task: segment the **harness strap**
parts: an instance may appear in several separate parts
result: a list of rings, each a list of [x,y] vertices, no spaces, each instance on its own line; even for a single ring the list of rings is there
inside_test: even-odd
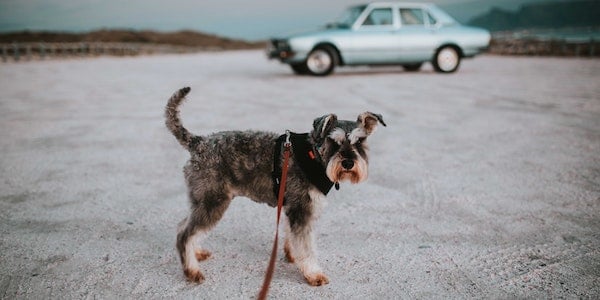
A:
[[[290,133],[290,139],[292,146],[295,164],[299,166],[309,182],[325,195],[330,191],[334,184],[326,175],[325,169],[318,159],[320,157],[317,151],[316,154],[314,147],[309,141],[309,133],[304,133],[300,134],[296,133]],[[284,134],[277,139],[274,149],[274,158],[272,178],[273,178],[273,192],[277,198],[280,183],[281,165],[280,167],[282,143],[283,144],[288,136]],[[338,190],[340,185],[335,185]]]
[[[330,191],[334,184],[326,174],[325,167],[317,159],[318,153],[315,153],[314,146],[309,141],[309,133],[304,133],[302,134],[292,134],[292,138],[293,152],[295,161],[299,166],[310,183],[325,195]]]

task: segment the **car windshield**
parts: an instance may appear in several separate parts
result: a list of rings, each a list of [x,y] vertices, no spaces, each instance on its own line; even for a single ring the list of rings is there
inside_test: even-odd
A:
[[[433,15],[432,16],[438,23],[446,25],[456,24],[457,22],[454,18],[449,15],[444,11],[440,9],[436,6],[432,4],[429,8],[429,12]]]
[[[327,27],[344,28],[350,28],[355,22],[358,17],[359,17],[366,7],[366,5],[361,5],[359,6],[355,6],[351,7],[344,11],[344,13],[332,23],[327,25],[329,26]]]

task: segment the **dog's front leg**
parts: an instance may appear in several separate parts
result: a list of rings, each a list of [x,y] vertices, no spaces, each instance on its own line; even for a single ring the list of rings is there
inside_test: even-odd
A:
[[[315,244],[313,232],[313,225],[318,213],[314,210],[314,206],[310,205],[309,207],[303,206],[292,207],[286,211],[289,226],[286,230],[286,256],[296,264],[309,284],[315,286],[320,286],[328,283],[329,281],[319,265],[315,249]]]

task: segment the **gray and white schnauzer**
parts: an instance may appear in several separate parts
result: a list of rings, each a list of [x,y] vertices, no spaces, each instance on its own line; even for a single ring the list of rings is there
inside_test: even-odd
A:
[[[190,215],[179,224],[176,244],[185,275],[190,281],[201,282],[205,279],[197,262],[206,259],[212,254],[197,244],[220,220],[234,197],[241,196],[276,207],[282,164],[282,144],[286,137],[274,133],[255,131],[224,131],[205,136],[194,135],[184,128],[179,117],[179,106],[191,89],[187,87],[179,90],[169,99],[165,112],[166,125],[182,146],[190,152],[191,156],[184,169],[191,209]],[[338,182],[347,180],[353,183],[364,182],[368,174],[366,138],[376,130],[378,124],[386,125],[379,114],[364,112],[358,116],[357,121],[339,120],[334,113],[314,119],[312,132],[301,134],[291,133],[292,151],[289,162],[288,179],[285,188],[284,216],[285,235],[284,250],[287,260],[296,264],[309,284],[315,286],[327,284],[329,280],[320,267],[315,252],[313,226],[327,193],[334,185],[338,188]]]

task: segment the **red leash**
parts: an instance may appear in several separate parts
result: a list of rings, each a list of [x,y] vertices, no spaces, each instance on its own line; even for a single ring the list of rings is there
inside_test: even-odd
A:
[[[278,237],[280,218],[284,197],[286,181],[287,178],[288,164],[290,153],[291,146],[290,137],[290,132],[286,130],[286,140],[284,144],[284,162],[283,162],[281,179],[279,189],[277,207],[277,216],[275,237],[271,255],[268,267],[265,276],[261,290],[258,295],[258,299],[262,300],[266,299],[271,281],[273,276],[276,259],[277,255],[278,241]]]

